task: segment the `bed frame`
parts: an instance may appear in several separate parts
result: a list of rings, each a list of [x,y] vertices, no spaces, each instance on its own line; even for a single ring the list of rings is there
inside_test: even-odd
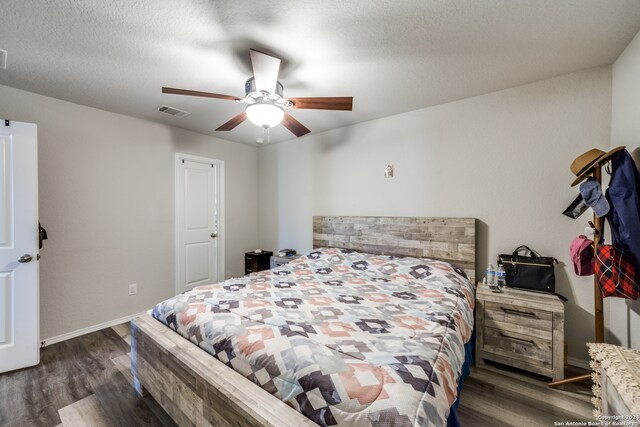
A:
[[[147,314],[131,321],[131,368],[137,392],[142,395],[149,392],[179,426],[312,426],[317,425],[300,413]],[[322,217],[313,218],[313,247],[336,247],[380,254],[426,257],[448,261],[462,268],[473,282],[475,278],[475,245],[476,223],[474,218],[376,217]]]
[[[313,248],[326,247],[333,247],[351,249],[367,253],[432,258],[452,263],[464,270],[471,282],[475,284],[476,270],[476,220],[472,218],[418,217],[377,217],[315,216],[313,220]]]

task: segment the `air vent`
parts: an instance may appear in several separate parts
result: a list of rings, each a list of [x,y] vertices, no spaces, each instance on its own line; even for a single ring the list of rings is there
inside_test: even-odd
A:
[[[6,69],[7,67],[7,60],[8,52],[5,50],[0,49],[0,69]]]
[[[176,117],[181,118],[185,116],[190,114],[191,113],[176,108],[165,105],[160,105],[157,109],[159,112],[170,115]]]

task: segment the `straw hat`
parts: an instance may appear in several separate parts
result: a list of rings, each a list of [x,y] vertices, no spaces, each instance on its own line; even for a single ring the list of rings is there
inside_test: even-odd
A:
[[[607,152],[597,149],[592,149],[578,156],[572,163],[570,167],[571,172],[575,174],[577,178],[573,182],[570,186],[575,186],[584,180],[590,173],[592,168],[596,165],[607,160],[615,153],[626,148],[623,146],[619,146]]]

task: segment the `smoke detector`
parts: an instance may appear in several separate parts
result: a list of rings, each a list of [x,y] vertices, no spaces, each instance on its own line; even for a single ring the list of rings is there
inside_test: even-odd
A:
[[[179,118],[185,117],[185,116],[190,114],[189,112],[165,105],[160,105],[162,106],[157,107],[156,111],[173,116]]]
[[[0,69],[6,69],[7,67],[7,60],[8,52],[5,50],[0,49]]]

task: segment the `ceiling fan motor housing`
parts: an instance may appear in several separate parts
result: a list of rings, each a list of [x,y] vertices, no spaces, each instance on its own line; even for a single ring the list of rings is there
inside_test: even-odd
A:
[[[246,81],[245,86],[245,95],[249,95],[256,92],[255,78],[251,77]],[[276,93],[270,95],[277,95],[282,98],[283,96],[283,86],[281,82],[277,80],[276,87]]]

